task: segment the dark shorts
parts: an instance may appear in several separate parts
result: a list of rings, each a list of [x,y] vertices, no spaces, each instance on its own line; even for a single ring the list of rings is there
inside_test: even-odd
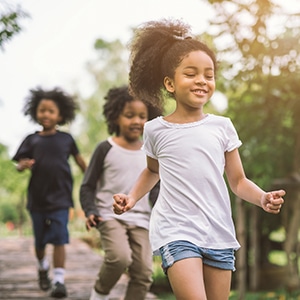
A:
[[[69,243],[69,234],[67,226],[68,225],[69,213],[69,209],[60,210],[48,212],[40,212],[32,211],[30,212],[32,220],[33,228],[35,239],[35,247],[38,249],[45,249],[46,244],[61,245]]]
[[[177,261],[184,259],[195,257],[201,258],[204,264],[217,268],[225,270],[230,270],[235,271],[235,267],[234,262],[235,262],[234,249],[210,249],[197,246],[190,242],[186,241],[179,240],[170,243],[160,248],[160,252],[162,259],[162,266],[165,273],[166,273],[167,269],[173,265]]]

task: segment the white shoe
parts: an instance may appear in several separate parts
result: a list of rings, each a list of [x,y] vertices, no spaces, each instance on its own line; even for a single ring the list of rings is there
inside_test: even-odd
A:
[[[97,293],[93,287],[90,298],[89,300],[109,300],[109,295],[105,295]]]

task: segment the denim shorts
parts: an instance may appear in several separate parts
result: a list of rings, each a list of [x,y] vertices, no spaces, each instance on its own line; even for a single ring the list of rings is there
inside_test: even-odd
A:
[[[38,249],[45,249],[46,244],[61,245],[69,243],[69,234],[67,226],[69,217],[69,209],[63,209],[49,212],[42,212],[32,211],[30,212],[32,221],[35,240],[35,247]]]
[[[235,250],[231,248],[227,249],[210,249],[196,246],[196,245],[190,242],[182,240],[171,242],[160,248],[160,252],[162,260],[162,267],[165,273],[169,267],[170,267],[176,262],[183,259],[190,258],[201,258],[204,264],[213,267],[225,270],[230,270],[235,271],[235,258],[234,254]]]

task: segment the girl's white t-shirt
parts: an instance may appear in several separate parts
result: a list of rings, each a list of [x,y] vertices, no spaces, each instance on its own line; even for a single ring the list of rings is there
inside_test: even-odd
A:
[[[160,117],[147,122],[144,128],[144,142],[143,149],[147,156],[159,160],[160,186],[160,193],[151,215],[150,224],[150,239],[153,251],[156,255],[160,247],[172,241],[179,240],[189,241],[201,247],[214,249],[239,248],[240,246],[236,238],[234,224],[232,218],[230,198],[224,177],[225,157],[225,152],[229,152],[237,148],[242,144],[230,119],[225,117],[208,114],[205,118],[197,122],[182,124],[169,123]]]

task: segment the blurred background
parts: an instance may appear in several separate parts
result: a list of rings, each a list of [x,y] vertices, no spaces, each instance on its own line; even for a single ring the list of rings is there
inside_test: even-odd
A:
[[[282,188],[287,189],[286,202],[280,215],[273,216],[232,196],[233,217],[236,224],[238,238],[243,247],[237,252],[237,270],[234,274],[232,299],[300,299],[299,259],[300,247],[300,95],[300,0],[294,0],[186,0],[150,0],[107,1],[87,0],[0,0],[0,214],[0,237],[31,234],[29,220],[25,209],[26,193],[29,172],[17,173],[10,159],[25,136],[40,128],[23,115],[24,98],[28,95],[29,89],[39,86],[46,88],[60,87],[77,97],[80,108],[75,122],[63,128],[74,136],[87,162],[97,144],[108,136],[102,113],[103,97],[109,88],[128,82],[128,45],[134,28],[146,21],[168,18],[178,18],[190,24],[193,32],[215,50],[219,63],[217,82],[217,91],[206,108],[207,112],[229,116],[235,125],[243,144],[240,151],[247,176],[265,189]],[[74,235],[85,236],[84,219],[78,200],[78,189],[82,179],[80,172],[72,162],[75,183],[74,192],[75,207],[71,214],[71,230]],[[174,102],[166,101],[166,113],[171,112]],[[246,298],[246,295],[257,295],[262,298]]]

